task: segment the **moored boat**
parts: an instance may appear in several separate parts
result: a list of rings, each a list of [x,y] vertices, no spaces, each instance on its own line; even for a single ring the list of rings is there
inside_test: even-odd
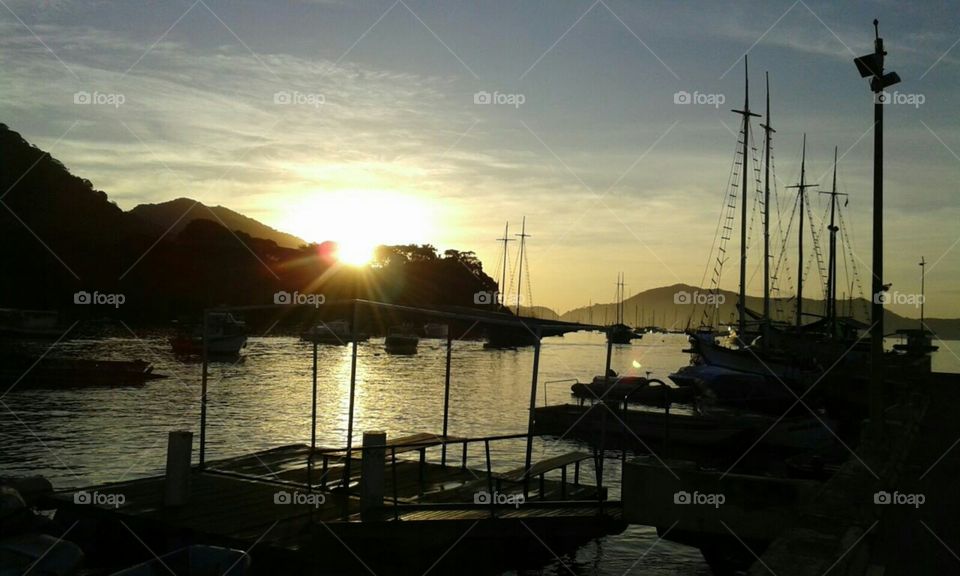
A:
[[[28,338],[49,339],[60,338],[63,334],[64,330],[58,326],[59,318],[57,311],[43,310],[26,310],[5,308],[0,310],[0,336],[8,336],[18,338]]]
[[[389,334],[385,337],[385,349],[388,354],[401,355],[412,355],[417,353],[419,338],[412,330],[410,326],[399,326],[391,329]]]
[[[319,344],[336,345],[345,345],[353,341],[361,342],[369,339],[369,335],[362,333],[358,333],[354,335],[348,322],[343,320],[334,320],[327,322],[322,322],[301,333],[300,338],[303,340]]]
[[[0,384],[18,388],[64,388],[137,385],[166,376],[154,373],[152,364],[146,361],[90,360],[85,359],[17,356],[4,357],[0,371]]]
[[[246,346],[247,340],[245,323],[227,312],[214,312],[207,315],[206,346],[208,354],[224,356],[235,356]],[[175,354],[194,355],[203,354],[204,344],[204,331],[201,325],[188,332],[180,332],[169,340]]]

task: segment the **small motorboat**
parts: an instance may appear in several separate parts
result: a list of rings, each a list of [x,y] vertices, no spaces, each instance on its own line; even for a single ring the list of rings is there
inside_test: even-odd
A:
[[[245,347],[247,342],[246,327],[245,323],[228,312],[215,312],[208,315],[207,324],[207,353],[211,355],[224,356],[234,356],[239,354],[241,349]],[[203,325],[195,327],[191,332],[181,332],[169,340],[175,354],[194,355],[203,354],[204,342]]]
[[[666,403],[692,403],[696,391],[692,388],[678,388],[669,386],[660,380],[637,376],[618,376],[612,369],[607,377],[597,376],[589,383],[576,383],[571,386],[572,394],[580,398],[590,400],[618,401],[656,406],[662,406]]]
[[[385,338],[385,349],[388,354],[403,355],[412,355],[417,353],[419,338],[412,330],[409,326],[393,327]]]
[[[164,378],[166,376],[154,373],[152,363],[140,360],[127,361],[111,360],[96,360],[48,357],[35,358],[27,356],[3,356],[0,371],[0,384],[22,388],[67,388],[139,385],[154,379]]]
[[[639,389],[648,387],[651,382],[648,378],[637,376],[621,376],[611,369],[606,376],[595,376],[590,383],[576,383],[571,386],[572,393],[576,396],[586,398],[621,398]]]
[[[353,341],[354,337],[349,322],[342,320],[335,320],[327,322],[322,322],[303,332],[300,335],[301,340],[319,344],[336,345],[345,345]],[[369,339],[369,335],[362,333],[357,333],[356,338],[357,342],[365,341]]]

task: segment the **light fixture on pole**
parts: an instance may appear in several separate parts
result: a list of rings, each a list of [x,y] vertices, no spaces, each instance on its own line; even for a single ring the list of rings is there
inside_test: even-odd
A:
[[[885,89],[900,82],[900,77],[894,72],[884,73],[884,58],[886,54],[878,29],[878,20],[874,19],[875,49],[873,53],[854,59],[855,64],[861,76],[870,79],[870,87],[874,94],[874,175],[873,234],[871,332],[871,371],[869,401],[870,431],[874,440],[880,441],[883,431],[882,421],[884,408],[883,391],[883,339],[884,331],[883,312],[884,291],[883,278],[883,110],[886,95]]]

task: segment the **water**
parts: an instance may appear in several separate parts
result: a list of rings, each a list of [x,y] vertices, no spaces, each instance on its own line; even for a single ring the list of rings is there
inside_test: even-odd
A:
[[[147,360],[169,378],[130,388],[70,390],[13,390],[1,399],[0,430],[4,449],[0,456],[0,475],[44,474],[58,489],[119,481],[162,473],[168,431],[187,428],[199,436],[200,364],[183,362],[171,354],[165,333],[156,332],[128,338],[60,342],[52,354],[90,358]],[[240,363],[212,363],[209,380],[207,458],[215,459],[296,442],[310,442],[311,373],[311,345],[290,337],[251,338]],[[389,437],[424,432],[441,433],[445,350],[438,340],[422,340],[418,356],[386,356],[380,339],[359,345],[354,440],[357,444],[364,430],[386,430]],[[526,433],[533,350],[489,351],[476,342],[455,342],[453,351],[449,433],[458,437]],[[639,573],[654,575],[710,573],[698,550],[659,540],[653,528],[631,526],[622,534],[596,540],[545,568],[544,573],[610,574]],[[585,333],[545,339],[541,355],[538,405],[570,402],[569,383],[552,381],[579,378],[582,382],[603,371],[606,347],[602,334]],[[349,398],[350,347],[319,347],[317,445],[338,447],[345,444]],[[623,374],[646,374],[665,380],[670,372],[687,363],[684,335],[650,335],[631,346],[614,348],[611,367]],[[492,444],[493,468],[504,471],[523,464],[525,442],[509,441]],[[943,342],[933,361],[934,370],[960,372],[960,342]],[[535,460],[585,447],[571,440],[541,439],[534,446]],[[620,463],[609,459],[604,477],[612,498],[619,498]],[[473,454],[469,462],[482,468],[482,454]]]

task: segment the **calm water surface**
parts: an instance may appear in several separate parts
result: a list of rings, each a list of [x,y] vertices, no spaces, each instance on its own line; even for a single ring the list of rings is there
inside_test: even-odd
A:
[[[4,450],[0,455],[0,475],[43,474],[59,488],[120,481],[162,473],[168,431],[187,428],[199,436],[200,364],[183,362],[171,354],[165,333],[147,333],[139,337],[61,342],[52,354],[107,359],[143,359],[154,363],[156,372],[170,376],[141,387],[75,390],[13,390],[3,398],[0,427]],[[310,440],[311,346],[294,338],[251,338],[241,362],[210,365],[207,444],[208,460]],[[386,430],[389,436],[442,431],[443,386],[445,351],[439,340],[422,340],[419,354],[410,358],[385,355],[381,339],[361,344],[358,355],[354,441],[359,443],[363,430]],[[463,437],[526,432],[533,350],[487,351],[477,342],[454,342],[449,433]],[[632,526],[621,535],[599,539],[543,569],[545,574],[567,573],[565,566],[580,574],[710,574],[698,550],[658,540],[654,528]],[[602,372],[606,348],[602,334],[583,334],[545,339],[541,355],[538,405],[570,402],[569,383],[551,381],[579,378],[582,382]],[[317,436],[320,446],[345,445],[349,399],[350,347],[320,346]],[[668,374],[687,363],[685,335],[650,335],[632,346],[615,347],[611,367],[623,374],[645,374],[666,380]],[[492,445],[493,467],[501,471],[523,464],[524,442],[497,442]],[[960,372],[960,342],[947,341],[934,358],[934,370]],[[535,459],[585,448],[572,440],[540,439],[535,445]],[[608,459],[604,474],[613,498],[619,498],[620,463]],[[482,460],[471,458],[475,466],[483,467]]]

